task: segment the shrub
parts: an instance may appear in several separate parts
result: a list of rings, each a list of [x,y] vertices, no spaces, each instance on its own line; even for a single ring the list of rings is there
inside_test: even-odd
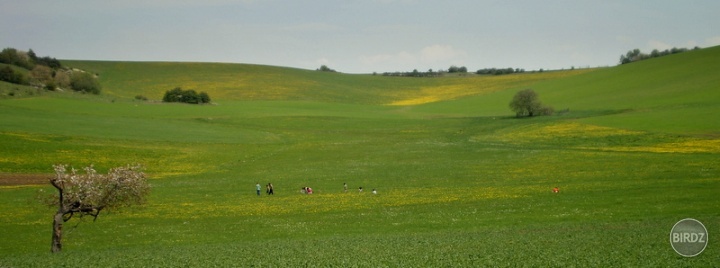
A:
[[[542,105],[536,92],[531,89],[526,89],[516,93],[509,105],[512,111],[516,112],[516,116],[520,117],[525,116],[531,117],[537,115],[551,115],[554,113],[554,109],[551,107]]]
[[[54,84],[56,83],[52,80],[45,83],[45,89],[51,91],[53,91],[58,87]]]
[[[56,88],[69,88],[70,86],[70,76],[67,71],[63,70],[58,70],[55,74],[54,79],[54,83],[56,86]]]
[[[0,63],[4,63],[14,65],[30,70],[35,66],[31,61],[29,56],[25,52],[19,51],[13,48],[4,48],[0,53]]]
[[[50,68],[46,66],[42,65],[37,65],[31,70],[30,75],[34,81],[36,81],[42,84],[46,84],[54,80],[53,75],[53,70]]]
[[[73,72],[70,78],[70,85],[73,90],[88,93],[99,94],[101,90],[101,85],[93,75],[89,73],[83,72]]]
[[[199,97],[201,103],[209,103],[211,100],[208,94],[204,92],[200,92]]]
[[[550,106],[543,106],[538,110],[538,114],[541,115],[550,115],[554,114],[554,108]]]
[[[208,103],[210,102],[210,98],[208,94],[204,92],[197,93],[195,90],[184,90],[179,87],[177,87],[174,89],[166,92],[163,98],[163,102],[180,102],[184,103],[197,104]]]
[[[46,57],[37,58],[36,63],[36,64],[41,65],[43,65],[53,69],[58,69],[62,67],[60,61],[55,58],[50,58],[52,57],[44,56]]]
[[[0,81],[5,81],[10,83],[19,84],[27,84],[28,82],[26,77],[23,73],[16,71],[12,68],[10,66],[6,66],[2,68],[0,68]]]
[[[336,70],[332,69],[325,65],[322,65],[321,67],[317,69],[317,71],[328,72],[336,72]]]

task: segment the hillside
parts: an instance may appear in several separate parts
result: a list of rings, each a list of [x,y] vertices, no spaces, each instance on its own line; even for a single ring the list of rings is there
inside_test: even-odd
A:
[[[542,101],[558,110],[570,109],[568,116],[581,118],[582,122],[626,129],[647,130],[680,134],[682,133],[709,134],[716,135],[720,127],[720,120],[709,120],[720,111],[720,75],[716,74],[720,67],[720,46],[607,68],[566,78],[543,81],[530,85],[539,95]],[[484,116],[496,116],[506,114],[507,104],[516,90],[506,90],[483,96],[466,98],[456,102],[429,104],[415,109],[436,113],[459,114],[469,113]]]
[[[519,88],[539,81],[577,75],[591,70],[564,71],[502,76],[479,76],[431,78],[410,78],[344,74],[268,66],[240,64],[201,63],[141,62],[116,62],[70,61],[64,60],[63,64],[99,73],[104,94],[128,99],[140,95],[156,100],[160,100],[165,91],[178,87],[207,92],[215,101],[288,100],[295,100],[368,104],[412,105],[484,94],[511,88]]]

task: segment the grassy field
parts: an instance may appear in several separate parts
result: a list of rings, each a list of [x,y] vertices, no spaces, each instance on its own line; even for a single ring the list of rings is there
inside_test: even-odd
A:
[[[576,75],[590,71],[591,69],[499,76],[449,76],[442,79],[425,78],[419,79],[410,79],[402,77],[388,77],[369,75],[354,75],[267,66],[209,63],[117,62],[67,61],[65,64],[100,74],[104,92],[109,97],[130,99],[138,95],[142,95],[154,100],[161,100],[165,91],[178,87],[207,92],[213,99],[222,102],[233,100],[249,101],[258,100],[272,100],[313,101],[337,103],[370,104],[414,105],[490,93],[528,85],[541,81]]]
[[[436,267],[441,266],[713,266],[720,262],[717,236],[720,226],[720,168],[720,124],[713,116],[720,111],[719,48],[715,47],[611,68],[552,72],[491,77],[401,78],[316,72],[276,67],[226,64],[177,63],[63,62],[100,74],[104,95],[54,94],[0,100],[0,171],[5,175],[50,173],[54,163],[68,163],[77,167],[93,164],[100,170],[130,163],[142,163],[154,187],[148,204],[140,208],[101,214],[96,223],[89,219],[68,221],[63,254],[49,254],[52,210],[33,201],[39,191],[51,192],[49,185],[0,185],[0,267],[55,266],[105,266],[109,267],[248,266]],[[685,217],[701,220],[710,232],[708,248],[699,257],[685,258],[675,253],[668,242],[672,225]],[[565,112],[552,116],[516,120],[506,106],[514,93],[523,88],[535,88],[543,102]],[[200,106],[133,101],[135,94],[157,99],[174,86],[208,92],[216,104]],[[276,195],[256,197],[254,184],[274,183]],[[301,195],[298,190],[306,185],[315,189],[315,195]],[[350,192],[343,192],[342,183],[349,183]],[[552,187],[560,187],[560,194],[552,194]]]

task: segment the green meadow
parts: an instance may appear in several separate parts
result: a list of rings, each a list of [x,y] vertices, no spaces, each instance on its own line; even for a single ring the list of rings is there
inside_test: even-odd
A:
[[[720,201],[720,119],[720,46],[607,68],[555,71],[497,76],[458,76],[434,78],[407,78],[334,73],[245,64],[66,61],[62,64],[98,73],[104,91],[100,96],[56,92],[0,98],[0,176],[31,174],[50,177],[53,164],[64,163],[80,168],[92,164],[99,170],[132,163],[143,164],[153,189],[146,205],[102,214],[96,219],[73,219],[65,224],[63,253],[49,253],[53,210],[35,201],[38,195],[54,193],[50,184],[0,184],[0,267],[178,267],[217,266],[262,267],[333,266],[337,267],[630,266],[713,266],[720,263]],[[709,230],[709,245],[701,255],[689,259],[674,252],[668,238],[672,226],[683,218],[696,218]],[[555,107],[556,115],[517,119],[507,106],[516,91],[534,88],[543,103]],[[175,87],[208,92],[213,105],[160,104],[163,93]],[[275,195],[255,195],[255,183],[275,185]],[[300,194],[300,187],[313,187],[313,195]],[[10,84],[0,84],[0,90],[14,90]],[[151,101],[134,100],[140,94]]]

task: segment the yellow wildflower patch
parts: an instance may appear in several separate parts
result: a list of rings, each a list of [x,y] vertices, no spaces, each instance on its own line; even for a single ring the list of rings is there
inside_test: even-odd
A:
[[[575,122],[565,122],[543,127],[539,131],[540,133],[554,136],[569,137],[587,136],[594,137],[598,137],[618,135],[635,135],[642,134],[642,132],[599,126],[594,125],[582,124]]]
[[[298,195],[265,197],[247,196],[239,200],[235,197],[227,197],[233,202],[209,202],[201,201],[176,203],[148,204],[144,209],[128,212],[133,217],[141,217],[152,218],[160,215],[164,218],[193,219],[193,218],[235,216],[259,216],[278,215],[298,213],[308,214],[369,209],[379,207],[396,207],[416,205],[451,203],[461,201],[473,201],[495,199],[517,198],[539,189],[516,188],[502,189],[486,187],[474,188],[469,188],[461,193],[453,193],[453,189],[434,187],[432,188],[416,188],[394,189],[376,195],[368,192],[364,193],[319,193],[311,195],[297,194]]]
[[[509,142],[530,141],[552,139],[560,137],[565,138],[601,137],[611,136],[632,135],[638,135],[643,134],[643,132],[607,127],[593,125],[583,124],[575,122],[560,122],[555,124],[544,126],[533,125],[523,129],[516,129],[513,131],[500,136],[499,139]]]
[[[503,134],[498,137],[501,141],[513,143],[530,142],[562,138],[574,139],[606,137],[613,136],[623,136],[642,135],[647,133],[636,131],[571,122],[561,122],[545,126],[534,125],[518,129],[514,129],[510,132]],[[639,152],[670,153],[720,153],[720,139],[682,138],[679,140],[651,145],[629,146],[614,146],[610,145],[596,146],[579,146],[574,148],[582,149],[608,151]]]
[[[9,137],[17,138],[29,141],[38,142],[50,142],[50,136],[46,135],[32,134],[25,133],[9,132],[2,132],[0,135],[11,136]]]
[[[652,146],[646,146],[624,147],[616,146],[604,148],[600,148],[601,150],[614,151],[646,152],[663,153],[720,153],[720,139],[711,139],[707,140],[701,139],[691,139],[677,142],[662,143]]]
[[[446,85],[422,88],[420,91],[415,93],[415,96],[405,99],[392,102],[390,105],[398,106],[415,105],[440,101],[454,99],[460,97],[479,94],[485,91],[492,91],[479,89],[475,86],[464,84],[460,84],[458,85]]]
[[[443,78],[447,82],[439,85],[422,87],[418,90],[409,90],[396,92],[396,96],[391,96],[394,100],[387,105],[400,106],[416,105],[434,102],[456,99],[462,97],[486,94],[503,90],[525,86],[544,80],[580,74],[592,71],[592,69],[581,70],[552,72],[530,74],[512,75],[488,76],[481,76],[450,78]]]

